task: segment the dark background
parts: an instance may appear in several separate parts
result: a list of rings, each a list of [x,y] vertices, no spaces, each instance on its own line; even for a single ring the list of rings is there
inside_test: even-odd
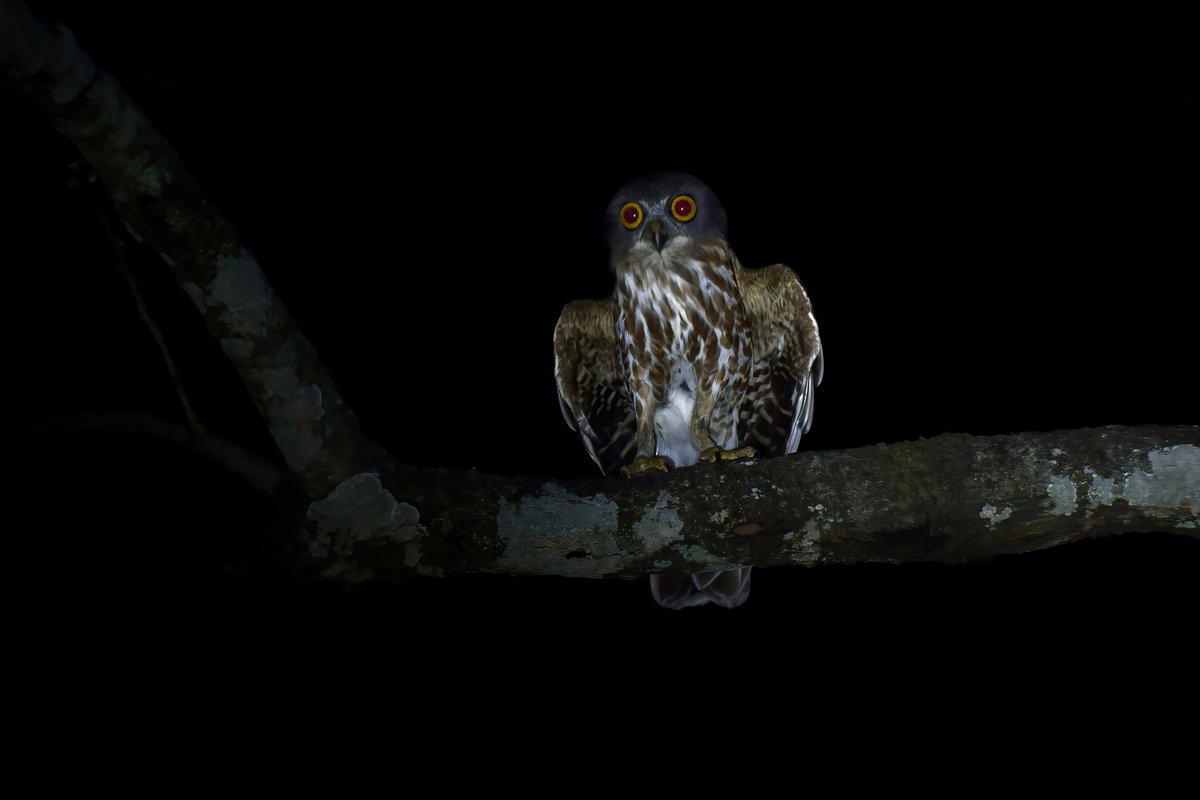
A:
[[[808,449],[845,448],[957,431],[984,434],[1115,424],[1196,423],[1198,98],[1194,49],[1168,19],[1151,24],[948,20],[857,14],[780,26],[768,19],[679,21],[610,7],[588,23],[511,18],[386,20],[352,3],[330,15],[251,19],[234,5],[78,7],[54,2],[37,4],[74,29],[85,47],[128,88],[240,230],[370,434],[408,462],[509,474],[592,475],[593,466],[556,407],[550,334],[563,303],[610,290],[600,218],[613,191],[647,170],[686,169],[710,183],[729,212],[732,243],[745,264],[789,263],[812,295],[828,356]],[[655,607],[645,583],[471,576],[344,593],[294,587],[262,567],[262,531],[273,521],[270,505],[218,468],[154,442],[96,434],[64,434],[7,440],[9,506],[33,511],[16,559],[23,596],[67,604],[84,627],[170,615],[221,637],[229,630],[335,638],[365,622],[462,643],[493,637],[582,649],[679,648],[736,636],[746,657],[796,645],[887,660],[930,646],[982,653],[1058,650],[1168,657],[1181,643],[1194,602],[1200,542],[1175,536],[1121,536],[973,565],[858,566],[757,570],[750,603],[735,612],[706,608],[678,614]],[[3,94],[3,198],[10,203],[0,248],[6,278],[4,418],[17,424],[58,412],[143,409],[182,419],[154,344],[137,316],[86,192],[64,188],[73,152],[33,110]],[[203,420],[215,431],[278,461],[247,394],[163,264],[136,249],[131,261]]]

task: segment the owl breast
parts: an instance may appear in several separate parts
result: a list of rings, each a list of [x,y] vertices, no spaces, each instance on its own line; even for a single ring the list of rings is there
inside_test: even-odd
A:
[[[658,454],[668,456],[678,467],[696,462],[698,455],[688,432],[698,388],[716,398],[708,426],[709,434],[720,448],[736,448],[736,412],[746,391],[751,365],[749,326],[742,312],[733,257],[725,248],[711,247],[639,268],[619,270],[616,295],[618,304],[617,335],[625,376],[633,396],[639,386],[649,386],[656,406],[654,414]]]

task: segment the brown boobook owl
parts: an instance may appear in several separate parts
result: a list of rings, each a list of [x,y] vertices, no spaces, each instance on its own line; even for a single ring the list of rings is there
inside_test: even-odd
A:
[[[561,407],[568,424],[579,432],[589,453],[606,475],[620,469],[625,476],[750,455],[774,456],[794,452],[812,420],[814,391],[823,373],[822,349],[809,298],[794,272],[782,264],[749,270],[741,265],[727,241],[727,215],[711,190],[695,176],[666,172],[634,180],[619,191],[608,206],[605,229],[616,286],[611,299],[572,301],[565,306],[555,329],[556,377]],[[750,566],[730,570],[650,576],[653,595],[661,605],[679,608],[711,602],[733,608],[749,597]]]

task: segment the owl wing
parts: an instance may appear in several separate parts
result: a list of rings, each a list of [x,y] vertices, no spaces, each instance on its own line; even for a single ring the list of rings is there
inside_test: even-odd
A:
[[[739,269],[738,280],[743,309],[750,323],[754,364],[747,393],[739,415],[738,437],[740,445],[755,447],[760,454],[773,456],[796,452],[801,436],[811,428],[814,392],[823,377],[823,354],[817,325],[809,298],[795,273],[783,264],[758,269]]]
[[[579,432],[590,455],[605,474],[610,474],[628,461],[635,443],[636,421],[619,357],[615,331],[616,310],[612,300],[574,300],[565,306],[556,325],[554,334],[555,372],[561,410],[569,426]]]

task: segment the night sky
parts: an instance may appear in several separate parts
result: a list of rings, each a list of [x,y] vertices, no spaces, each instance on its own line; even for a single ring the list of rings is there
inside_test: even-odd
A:
[[[232,5],[130,6],[127,15],[43,2],[130,91],[242,234],[371,435],[407,462],[515,475],[590,476],[595,469],[556,406],[550,333],[564,302],[610,291],[600,220],[611,194],[634,175],[671,168],[695,173],[712,186],[729,212],[731,244],[748,267],[784,262],[796,269],[813,300],[828,359],[805,449],[845,448],[957,432],[991,434],[1113,424],[1198,423],[1197,245],[1200,96],[1194,50],[1168,26],[1017,30],[865,16],[808,21],[797,30],[717,24],[703,37],[678,33],[685,46],[665,47],[667,26],[596,23],[611,47],[531,33],[512,17],[465,25],[387,25],[351,2],[338,19],[249,20]],[[88,597],[86,620],[165,607],[197,624],[324,633],[366,620],[468,639],[509,634],[577,647],[634,645],[629,633],[679,645],[702,636],[745,636],[752,654],[781,629],[817,648],[839,641],[882,658],[929,645],[1136,651],[1168,657],[1195,602],[1200,542],[1167,536],[1109,538],[975,565],[850,566],[756,571],[751,599],[742,609],[669,612],[655,607],[645,583],[471,576],[346,594],[291,586],[261,564],[271,505],[221,469],[153,441],[99,434],[62,433],[6,440],[10,501],[36,509],[22,539],[20,591],[49,602]],[[6,277],[4,419],[15,426],[58,413],[140,409],[182,420],[167,374],[129,296],[87,192],[64,187],[73,151],[32,109],[1,93],[5,217],[0,253]],[[135,247],[130,261],[207,426],[268,458],[280,459],[243,388],[163,263]]]

